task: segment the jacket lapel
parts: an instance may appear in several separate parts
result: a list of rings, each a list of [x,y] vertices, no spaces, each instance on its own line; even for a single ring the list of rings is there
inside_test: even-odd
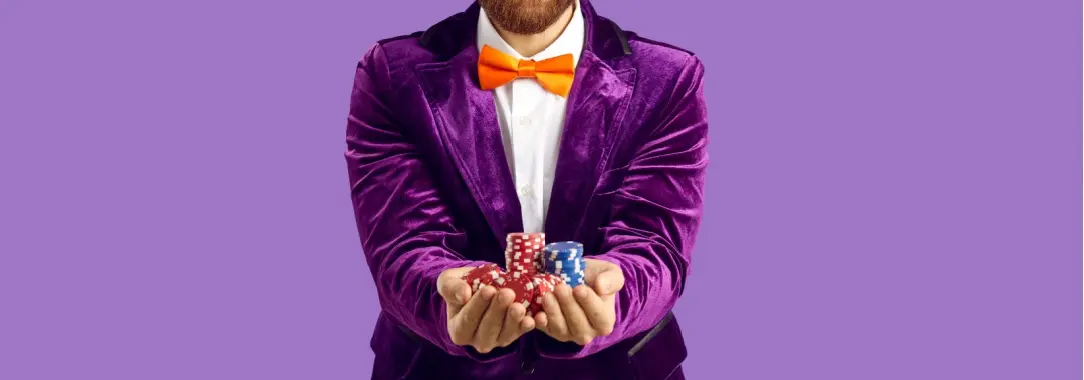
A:
[[[632,93],[635,71],[631,69],[615,71],[588,49],[582,56],[566,108],[565,124],[561,139],[545,226],[548,241],[581,240],[574,235],[587,210],[591,195],[609,158],[611,149],[622,128],[622,120],[627,110]]]
[[[585,21],[585,43],[566,108],[566,119],[559,150],[545,226],[548,241],[574,240],[583,241],[586,237],[575,235],[587,212],[596,185],[610,158],[613,146],[625,130],[623,123],[633,92],[636,74],[635,68],[621,66],[622,59],[632,54],[626,35],[616,24],[596,14],[589,0],[579,0]]]
[[[512,178],[505,154],[493,96],[491,92],[481,90],[478,86],[476,68],[477,50],[472,44],[447,61],[422,64],[416,67],[422,87],[444,145],[497,239],[503,243],[506,233],[522,230],[521,213]]]

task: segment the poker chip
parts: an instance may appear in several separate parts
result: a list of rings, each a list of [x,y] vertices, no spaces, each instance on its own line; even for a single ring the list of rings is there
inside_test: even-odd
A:
[[[561,274],[560,276],[565,283],[572,287],[585,284],[584,274]]]
[[[498,264],[486,264],[473,269],[462,277],[476,293],[488,284],[500,289],[509,288],[515,295],[514,302],[524,305],[531,316],[543,311],[543,296],[554,291],[558,284],[563,283],[573,286],[584,284],[586,264],[584,257],[584,249],[581,243],[570,241],[545,244],[545,233],[512,233],[507,235],[505,255],[506,263],[504,271]]]
[[[487,285],[492,285],[503,273],[497,264],[486,264],[473,269],[462,277],[471,287],[473,293],[478,291]]]
[[[516,276],[512,273],[506,273],[502,276],[502,288],[506,288],[511,290],[515,293],[514,303],[519,303],[529,310],[535,293],[535,285],[531,276]]]
[[[536,278],[546,284],[545,287],[550,291],[554,290],[557,285],[563,281],[559,276],[549,273],[544,273],[536,276]]]
[[[542,267],[544,272],[557,276],[563,282],[571,286],[581,285],[585,283],[585,276],[586,262],[583,255],[584,251],[582,244],[574,241],[566,241],[547,244],[543,249],[542,260]]]
[[[532,279],[532,282],[534,286],[534,291],[531,304],[528,308],[528,313],[532,315],[543,311],[543,296],[554,291],[557,284],[563,282],[563,279],[555,275],[547,273],[536,274]]]
[[[529,277],[542,271],[541,255],[545,244],[545,237],[544,233],[512,233],[507,235],[505,255],[506,261],[506,267],[509,272],[516,273],[520,273]]]

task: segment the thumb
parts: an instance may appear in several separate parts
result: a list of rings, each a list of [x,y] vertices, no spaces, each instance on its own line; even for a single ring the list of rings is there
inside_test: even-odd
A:
[[[448,307],[447,313],[449,318],[458,314],[462,309],[471,295],[471,290],[469,285],[463,280],[456,279],[448,281],[441,286],[440,293]]]
[[[616,294],[623,286],[624,280],[623,276],[619,268],[608,268],[597,274],[594,289],[599,296]]]
[[[457,304],[462,305],[466,303],[470,296],[470,287],[468,283],[461,278],[462,274],[460,270],[456,269],[447,271],[441,275],[438,281],[438,294],[451,304]]]
[[[471,286],[464,281],[458,282],[462,286],[458,286],[452,298],[457,304],[461,306],[466,304],[471,297]]]
[[[449,279],[443,283],[439,292],[444,299],[451,304],[462,305],[466,303],[470,296],[470,286],[464,281],[460,279]]]

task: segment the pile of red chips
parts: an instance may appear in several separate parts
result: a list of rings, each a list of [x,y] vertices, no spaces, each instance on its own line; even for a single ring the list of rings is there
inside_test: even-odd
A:
[[[487,264],[474,269],[467,273],[463,278],[472,287],[472,291],[476,292],[487,285],[492,285],[497,288],[507,288],[513,290],[515,294],[515,302],[524,305],[530,315],[542,311],[542,295],[553,291],[556,285],[563,282],[561,278],[552,274],[542,273],[542,252],[545,245],[545,233],[512,233],[507,236],[507,247],[505,253],[507,272],[502,271],[498,264]]]

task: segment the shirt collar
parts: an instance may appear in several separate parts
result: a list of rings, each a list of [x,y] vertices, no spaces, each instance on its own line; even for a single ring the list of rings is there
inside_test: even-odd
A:
[[[577,64],[583,49],[585,36],[585,25],[579,1],[575,1],[572,18],[568,25],[553,43],[537,54],[531,57],[524,57],[517,52],[500,36],[486,14],[484,9],[480,9],[477,33],[477,46],[480,51],[483,45],[488,45],[518,59],[529,59],[537,61],[554,57],[565,54],[572,54],[574,66]]]

